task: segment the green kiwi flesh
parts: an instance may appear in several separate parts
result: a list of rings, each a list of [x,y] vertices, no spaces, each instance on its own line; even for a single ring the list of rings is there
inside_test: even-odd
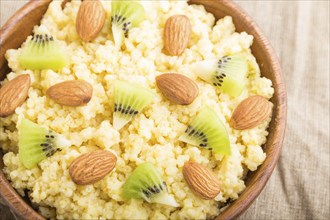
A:
[[[51,156],[62,147],[66,147],[70,145],[68,141],[63,137],[59,135],[52,131],[46,129],[37,124],[34,123],[27,119],[22,119],[22,120],[18,128],[19,132],[19,140],[18,144],[19,148],[19,158],[23,165],[28,169],[36,167],[39,162],[46,158]]]
[[[178,207],[179,205],[175,200],[173,196],[168,194],[167,189],[166,183],[163,181],[161,176],[155,167],[151,163],[145,162],[147,163],[140,164],[133,172],[128,178],[123,186],[123,191],[122,195],[124,199],[143,199],[150,203],[157,203],[175,207]]]
[[[111,4],[111,15],[112,31],[115,44],[117,48],[120,48],[123,42],[124,37],[127,37],[130,29],[139,25],[145,18],[145,13],[144,8],[140,3],[132,1],[112,1]]]
[[[148,105],[152,102],[155,96],[150,90],[143,87],[134,83],[131,83],[123,81],[116,81],[114,84],[114,109],[113,122],[113,126],[116,130],[120,130],[124,126],[130,121]]]
[[[209,107],[205,106],[197,115],[191,122],[185,131],[185,133],[178,139],[186,143],[206,149],[211,150],[216,153],[218,153],[226,155],[230,155],[231,152],[228,134],[224,125],[220,119],[214,111]]]
[[[197,75],[202,79],[210,83],[214,86],[220,88],[221,91],[231,96],[236,97],[240,95],[245,87],[246,83],[246,79],[248,68],[246,57],[242,54],[235,54],[233,55],[225,56],[220,59],[214,59],[197,62],[195,66],[195,70]]]
[[[69,57],[61,48],[51,35],[43,33],[38,33],[33,36],[32,39],[27,42],[23,47],[21,53],[18,58],[20,65],[24,68],[33,70],[40,69],[50,69],[57,70],[61,69],[69,64]]]

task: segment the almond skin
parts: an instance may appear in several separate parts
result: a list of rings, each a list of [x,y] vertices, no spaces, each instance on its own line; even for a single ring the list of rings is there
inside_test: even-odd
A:
[[[194,81],[187,77],[181,74],[171,73],[165,73],[167,74],[163,74],[156,77],[156,82],[157,86],[165,97],[172,102],[177,103],[175,104],[187,105],[192,103],[198,95],[199,91],[198,87]]]
[[[164,30],[164,46],[167,51],[170,55],[178,56],[181,55],[187,46],[190,38],[191,32],[191,26],[190,21],[188,17],[184,15],[174,15],[167,19]]]
[[[69,106],[79,106],[87,104],[90,100],[92,96],[93,91],[93,87],[87,82],[82,80],[69,80],[71,81],[67,81],[60,83],[56,84],[47,89],[46,93],[48,97],[52,99],[59,104]]]
[[[81,4],[77,15],[76,22],[76,29],[78,34],[83,41],[87,42],[92,40],[97,37],[97,36],[103,27],[105,22],[106,16],[105,11],[103,7],[101,2],[98,0],[84,0]]]
[[[219,180],[218,180],[210,169],[198,163],[194,162],[186,162],[183,168],[183,176],[189,187],[193,192],[202,198],[206,200],[209,200],[214,198],[219,194],[220,190],[220,184]]]
[[[240,130],[249,129],[255,127],[259,125],[264,121],[271,115],[272,111],[273,104],[263,97],[258,95],[256,95],[247,98],[240,103],[236,108],[234,111],[230,121],[230,125],[235,129]]]
[[[22,105],[28,96],[28,91],[30,87],[31,82],[30,77],[28,74],[24,74],[16,77],[12,80],[6,83],[0,90],[0,117],[6,117],[14,113],[16,108]]]
[[[78,185],[85,185],[92,184],[100,180],[113,170],[116,164],[117,159],[115,155],[109,151],[103,150],[98,150],[93,152],[81,155],[72,162],[69,167],[69,173],[73,181]]]

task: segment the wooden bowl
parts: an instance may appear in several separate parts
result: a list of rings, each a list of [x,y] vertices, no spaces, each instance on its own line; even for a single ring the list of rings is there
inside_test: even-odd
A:
[[[232,219],[236,218],[246,210],[261,192],[272,173],[280,154],[284,138],[286,122],[286,94],[284,78],[276,55],[272,47],[267,39],[253,20],[240,8],[233,2],[226,0],[215,0],[211,1],[199,0],[191,0],[191,4],[200,4],[204,5],[207,11],[213,13],[218,20],[226,15],[232,16],[238,32],[244,31],[254,36],[254,42],[252,46],[252,51],[260,66],[262,75],[272,80],[275,91],[272,101],[274,104],[273,118],[270,124],[267,142],[264,147],[267,156],[263,164],[254,172],[249,173],[246,180],[246,189],[241,193],[240,197],[236,200],[223,212],[216,219]],[[1,46],[0,61],[1,79],[3,79],[9,70],[4,55],[7,49],[14,48],[19,48],[24,40],[30,35],[34,26],[38,24],[43,15],[46,11],[51,0],[45,0],[41,1],[31,1],[13,15],[1,29],[0,34],[0,48]],[[45,219],[33,209],[31,205],[20,196],[16,192],[5,177],[2,171],[0,171],[0,195],[14,212],[20,217],[24,219]],[[0,168],[3,168],[2,156],[0,152]]]

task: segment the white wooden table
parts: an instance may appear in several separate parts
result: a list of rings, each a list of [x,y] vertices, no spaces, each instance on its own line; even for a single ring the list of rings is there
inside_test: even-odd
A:
[[[329,20],[329,1],[310,1],[302,0],[272,1],[268,0],[260,1],[249,1],[237,0],[236,2],[250,14],[263,30],[270,40],[280,58],[283,69],[286,76],[288,96],[288,121],[286,139],[282,155],[274,172],[263,192],[247,211],[240,219],[330,219],[330,188],[329,184],[330,180],[329,172],[330,168],[329,137],[329,74]],[[1,6],[1,26],[12,13],[24,4],[27,0],[0,0]],[[8,209],[0,206],[0,219],[10,219]]]

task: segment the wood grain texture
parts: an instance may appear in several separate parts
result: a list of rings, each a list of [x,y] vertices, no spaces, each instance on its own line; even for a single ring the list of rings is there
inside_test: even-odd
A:
[[[14,211],[15,215],[19,217],[21,219],[29,219],[40,220],[44,220],[45,218],[40,215],[27,204],[18,194],[11,186],[9,182],[6,178],[2,171],[0,173],[0,187],[1,185],[0,191],[0,195],[2,198],[5,204]],[[2,159],[1,151],[0,155]],[[2,169],[2,165],[0,168]]]
[[[6,51],[11,48],[18,48],[24,42],[26,38],[31,32],[34,26],[39,23],[40,20],[47,9],[49,4],[52,0],[44,0],[40,1],[34,0],[31,4],[27,4],[11,17],[5,25],[1,27],[0,36],[0,43],[1,47],[0,56],[0,79],[4,79],[4,73],[8,72],[8,67],[6,64],[6,60],[4,57]]]
[[[230,1],[207,1],[195,0],[190,3],[203,4],[206,10],[214,14],[217,19],[221,18],[227,15],[233,16],[237,31],[246,31],[254,36],[255,40],[252,47],[252,50],[260,65],[262,74],[272,80],[275,88],[275,94],[272,100],[275,106],[274,116],[270,126],[270,135],[265,146],[265,150],[268,156],[262,166],[247,179],[247,188],[235,202],[218,217],[220,219],[232,219],[238,217],[253,201],[259,194],[263,188],[271,174],[274,168],[280,153],[285,131],[286,117],[286,98],[285,87],[281,69],[274,51],[265,37],[261,32],[257,26],[249,16],[243,13],[241,9]],[[38,2],[32,1],[26,7],[19,11],[20,16],[14,16],[3,28],[1,45],[6,49],[19,47],[26,37],[31,32],[32,28],[19,35],[15,35],[15,30],[28,25],[23,23],[27,22],[31,28],[40,20],[41,11],[43,14],[50,1],[42,1]],[[0,193],[5,199],[12,198],[8,201],[11,205],[16,202],[14,198],[21,203],[13,206],[19,214],[28,209],[24,203],[21,209],[22,198],[18,198],[17,194],[12,195],[12,191],[3,188]],[[8,42],[10,37],[18,38],[12,42]],[[7,181],[2,183],[9,188],[11,188]],[[3,56],[1,65],[2,69],[5,65]],[[16,20],[17,17],[22,19]],[[31,13],[27,12],[31,9]],[[23,20],[21,16],[25,16]]]
[[[289,102],[288,109],[288,123],[284,147],[276,168],[263,191],[252,205],[239,219],[259,220],[264,219],[327,219],[330,215],[330,199],[330,190],[329,181],[330,177],[329,118],[329,89],[330,85],[329,76],[329,28],[329,1],[310,1],[302,0],[291,1],[233,0],[251,15],[251,16],[262,29],[274,47],[278,55],[285,74]],[[1,19],[1,27],[10,16],[28,0],[0,0]],[[12,219],[9,209],[3,208],[0,203],[0,219]]]
[[[247,1],[237,1],[254,19],[267,35],[278,55],[285,74],[287,84],[288,102],[288,123],[284,147],[276,168],[266,186],[258,198],[240,219],[330,219],[330,198],[330,182],[330,161],[329,100],[330,74],[329,70],[330,52],[329,41],[330,1]]]
[[[226,15],[232,16],[236,27],[236,31],[240,32],[244,31],[254,36],[254,42],[251,48],[260,66],[262,75],[272,80],[275,89],[275,93],[271,101],[274,103],[274,107],[273,118],[270,124],[269,135],[267,138],[267,142],[264,147],[267,157],[263,164],[259,167],[257,171],[248,176],[246,180],[246,188],[237,200],[236,200],[216,219],[235,219],[248,208],[261,192],[275,167],[281,151],[281,147],[283,143],[286,123],[286,95],[285,84],[281,68],[275,52],[269,42],[254,21],[238,6],[230,1],[225,0],[225,1],[213,1],[193,0],[192,3],[197,3],[205,5],[206,10],[214,14],[217,19],[221,18]]]
[[[6,60],[4,56],[7,49],[14,48],[18,48],[23,43],[27,36],[31,33],[34,26],[38,24],[43,15],[46,11],[51,0],[43,0],[41,1],[32,1],[28,4],[27,4],[18,11],[1,27],[0,34],[0,45],[1,49],[0,54],[0,79],[4,78],[6,73],[9,71]],[[3,199],[6,204],[21,218],[26,219],[34,219],[38,220],[44,218],[31,208],[18,194],[12,187],[4,175],[2,171],[0,171],[0,195]],[[0,168],[1,169],[4,167],[1,161]],[[0,153],[0,158],[2,158],[1,151]]]

